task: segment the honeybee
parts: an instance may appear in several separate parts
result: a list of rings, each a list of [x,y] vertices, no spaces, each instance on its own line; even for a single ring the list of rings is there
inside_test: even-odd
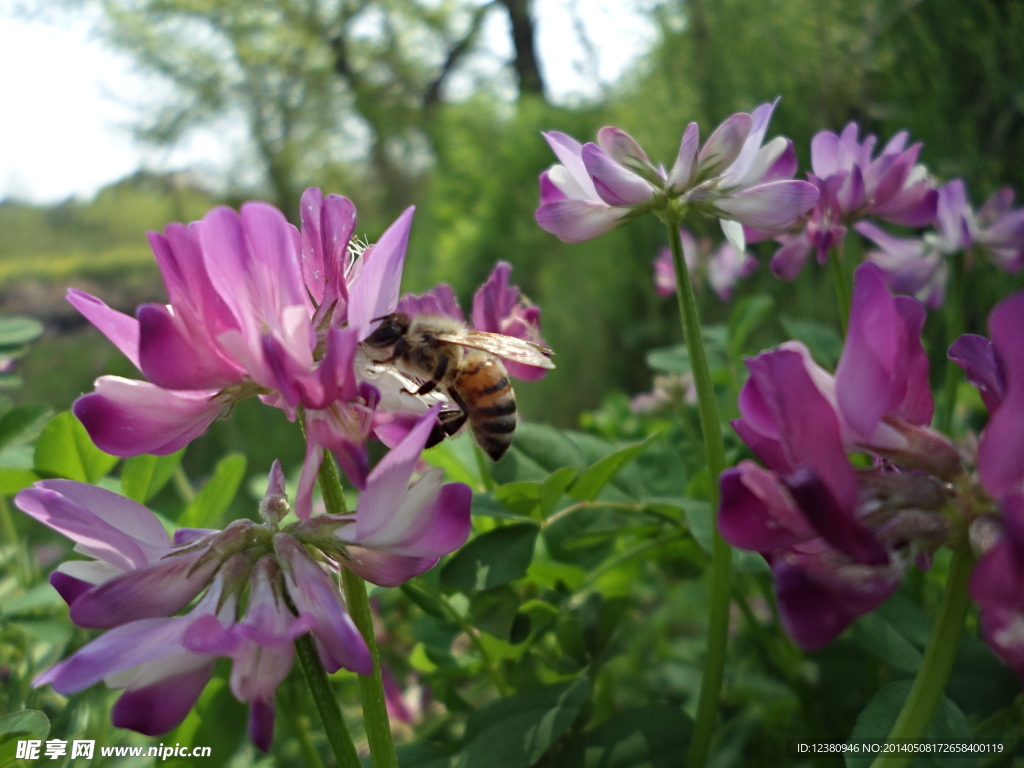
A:
[[[390,356],[378,362],[392,363],[402,372],[424,382],[412,394],[425,395],[439,388],[459,408],[441,411],[441,433],[433,438],[431,444],[455,433],[468,421],[476,442],[496,462],[510,446],[516,425],[516,400],[506,369],[499,358],[550,369],[555,367],[550,358],[551,350],[541,345],[510,336],[476,331],[450,317],[424,314],[411,317],[400,311],[381,318],[381,324],[363,342],[372,349],[391,349]]]

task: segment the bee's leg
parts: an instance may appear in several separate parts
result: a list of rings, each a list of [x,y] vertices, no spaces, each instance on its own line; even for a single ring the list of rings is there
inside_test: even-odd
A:
[[[442,412],[442,423],[449,435],[453,434],[465,424],[469,415],[469,408],[461,396],[452,387],[447,390],[448,397],[459,407],[459,411],[449,411],[450,415],[447,420],[443,419],[445,412]]]
[[[456,433],[466,421],[467,416],[462,410],[442,410],[438,416],[439,422],[435,425],[425,447],[429,448],[434,446]]]
[[[434,372],[432,379],[419,387],[415,394],[420,395],[424,395],[434,390],[437,386],[444,378],[448,364],[448,356],[442,356]]]

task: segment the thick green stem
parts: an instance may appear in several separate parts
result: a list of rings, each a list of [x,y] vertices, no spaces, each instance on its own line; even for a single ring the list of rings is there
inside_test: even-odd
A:
[[[907,699],[888,737],[889,743],[918,740],[924,737],[941,700],[953,666],[969,603],[968,588],[974,558],[968,550],[954,552],[947,579],[946,590],[937,620],[933,628],[922,662]],[[905,768],[916,756],[912,753],[899,753],[891,756],[878,756],[870,768]]]
[[[847,331],[851,304],[851,295],[842,263],[842,255],[839,247],[833,247],[829,253],[829,261],[835,287],[836,297],[844,338]]]
[[[340,768],[361,768],[361,763],[350,733],[345,723],[325,669],[322,664],[313,643],[311,635],[307,634],[296,640],[296,651],[299,662],[323,724],[326,736]]]
[[[947,349],[964,331],[965,285],[964,254],[958,253],[951,260],[951,272],[948,284],[948,291],[945,301],[944,309],[946,324],[946,341],[945,345]],[[956,402],[958,385],[961,377],[961,368],[947,357],[942,400],[936,418],[936,429],[948,434],[952,423]]]
[[[398,768],[398,762],[392,737],[383,686],[380,659],[374,631],[372,614],[365,584],[361,578],[347,568],[342,568],[342,580],[348,611],[367,644],[373,660],[373,673],[369,676],[358,675],[358,679],[361,695],[365,727],[375,768]],[[344,495],[337,469],[331,456],[327,454],[321,464],[318,477],[327,512],[331,514],[341,514],[347,511]]]
[[[721,536],[715,525],[712,553],[708,644],[693,736],[688,755],[688,768],[699,768],[705,764],[716,724],[725,663],[731,593],[731,549]],[[718,479],[725,468],[724,447],[716,399],[705,352],[693,288],[683,254],[678,217],[668,215],[665,220],[669,233],[669,241],[673,257],[683,330],[698,396],[700,417],[710,478],[711,507],[714,511],[718,506]]]

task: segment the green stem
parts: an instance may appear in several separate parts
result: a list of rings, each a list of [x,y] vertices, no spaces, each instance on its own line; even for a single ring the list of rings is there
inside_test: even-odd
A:
[[[951,261],[951,272],[948,283],[949,288],[944,307],[946,326],[946,349],[964,332],[964,309],[965,295],[964,284],[965,274],[963,253],[957,253]],[[961,376],[961,368],[947,357],[942,400],[936,418],[936,429],[948,434],[951,426],[955,408],[958,386]]]
[[[725,664],[731,591],[731,549],[721,536],[715,525],[712,553],[708,644],[693,736],[689,749],[687,765],[691,768],[700,768],[706,761],[716,723]],[[665,217],[674,264],[682,325],[698,396],[700,417],[710,478],[711,507],[715,511],[718,506],[718,478],[725,468],[724,447],[716,398],[706,357],[692,284],[683,254],[678,217],[670,215]]]
[[[829,261],[835,287],[836,297],[840,315],[841,326],[845,337],[847,331],[851,304],[851,296],[845,273],[843,269],[841,251],[839,247],[833,247],[829,253]]]
[[[329,679],[313,643],[311,635],[307,634],[296,640],[297,657],[320,716],[329,743],[337,761],[339,768],[361,768],[361,763],[350,733],[345,723]]]
[[[392,737],[383,686],[379,650],[376,643],[372,614],[365,584],[361,578],[347,568],[342,568],[342,580],[348,611],[368,646],[373,660],[373,673],[369,676],[358,675],[358,679],[361,695],[365,727],[375,768],[398,768],[398,762]],[[321,464],[318,477],[327,512],[331,514],[344,514],[347,508],[337,468],[331,455],[326,454]]]
[[[305,765],[311,768],[324,768],[323,763],[309,733],[307,718],[302,714],[305,708],[304,693],[297,679],[293,676],[287,685],[279,689],[279,710],[288,724],[298,744]],[[284,702],[280,701],[280,697],[284,697]]]
[[[510,695],[512,691],[501,673],[498,665],[490,655],[482,643],[477,632],[455,609],[450,603],[445,595],[435,590],[421,578],[418,585],[442,606],[448,615],[468,637],[480,655],[486,671],[502,697]]]
[[[947,579],[946,590],[937,620],[932,631],[922,662],[907,699],[888,737],[888,743],[918,740],[924,737],[941,700],[952,669],[969,604],[968,588],[974,558],[968,549],[954,552]],[[878,756],[870,768],[904,768],[915,758],[913,753],[901,753],[891,756]]]

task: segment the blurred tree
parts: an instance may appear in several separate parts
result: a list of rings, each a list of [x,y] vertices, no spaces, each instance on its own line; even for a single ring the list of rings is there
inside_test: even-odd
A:
[[[533,24],[527,0],[496,0],[482,4],[461,0],[433,3],[404,0],[98,0],[105,11],[106,32],[114,43],[134,56],[143,67],[167,78],[175,89],[139,133],[145,140],[174,145],[192,128],[232,114],[243,117],[275,202],[291,216],[296,215],[300,190],[316,179],[368,182],[380,207],[390,212],[405,206],[415,198],[418,178],[433,160],[432,124],[449,78],[462,66],[475,47],[486,16],[504,6],[509,14],[515,47],[514,66],[524,92],[543,94],[543,85],[533,46]]]

